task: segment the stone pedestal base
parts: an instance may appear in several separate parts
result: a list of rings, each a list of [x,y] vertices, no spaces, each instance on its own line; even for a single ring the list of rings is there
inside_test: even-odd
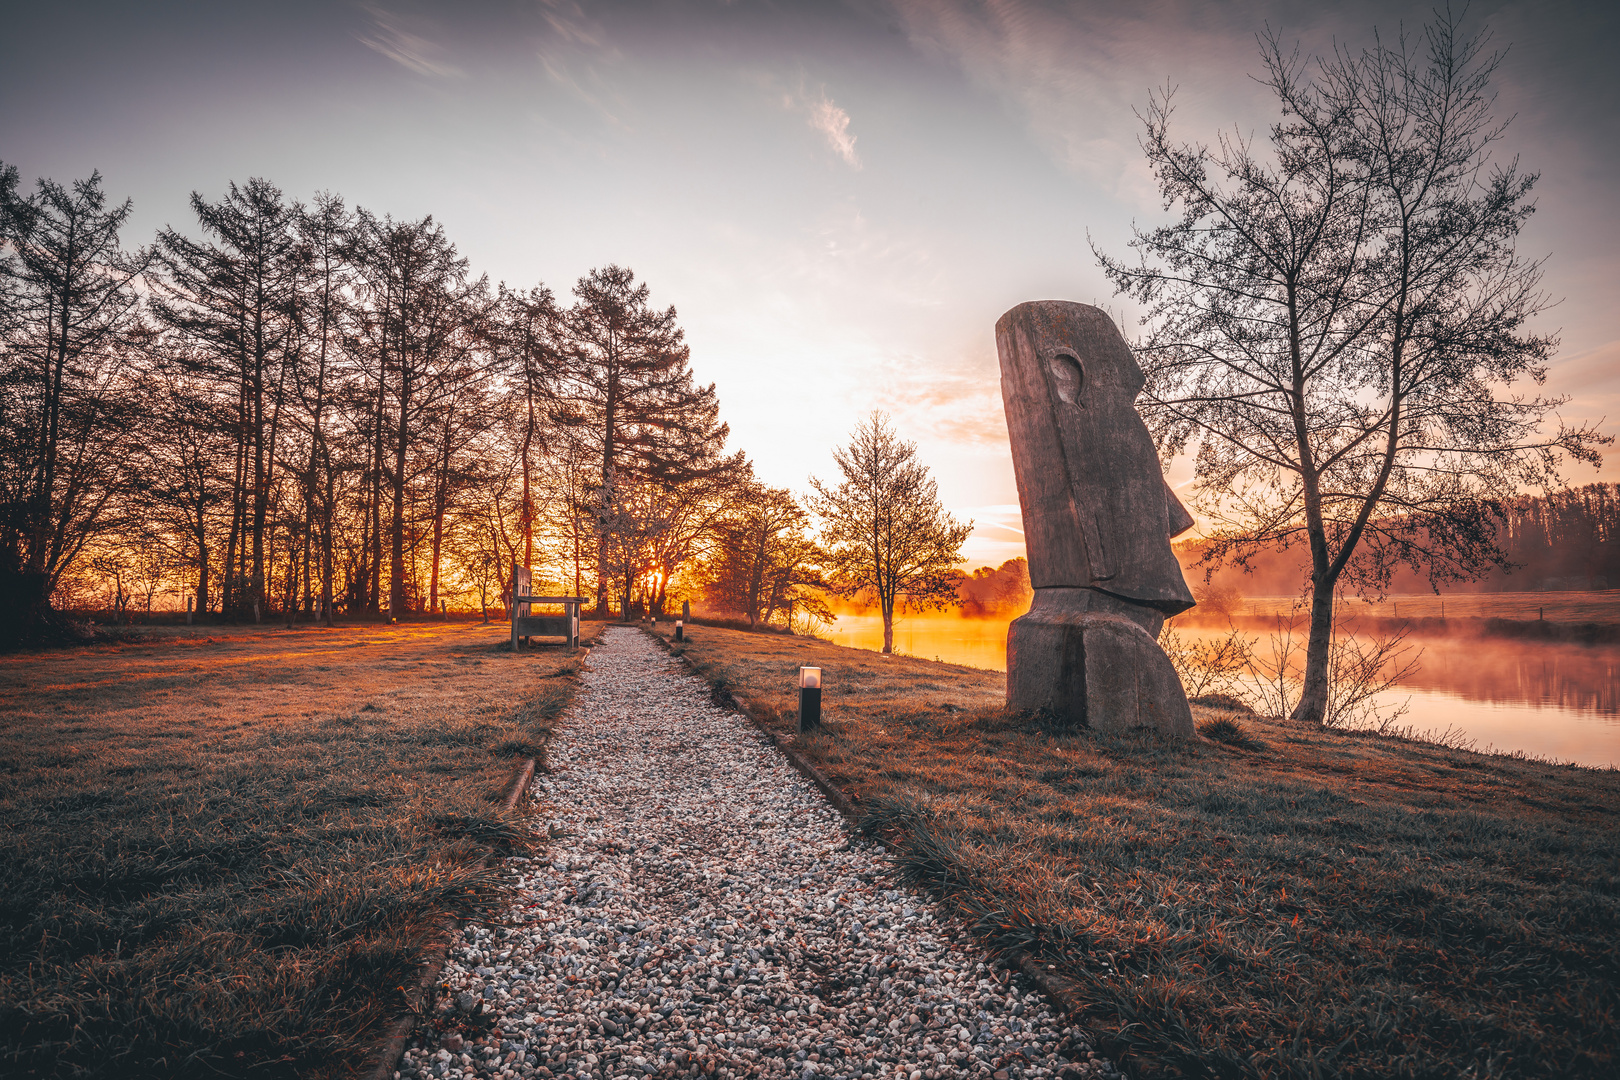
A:
[[[1120,733],[1142,726],[1166,735],[1191,737],[1195,730],[1183,687],[1172,665],[1155,640],[1163,621],[1162,613],[1090,588],[1037,588],[1030,612],[1010,624],[1007,651],[1009,708],[1020,710],[1048,709],[1070,725]]]

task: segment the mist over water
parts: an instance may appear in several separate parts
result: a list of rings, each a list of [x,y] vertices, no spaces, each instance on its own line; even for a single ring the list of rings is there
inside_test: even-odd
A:
[[[1418,665],[1405,684],[1378,697],[1379,708],[1386,713],[1405,704],[1407,711],[1399,722],[1420,733],[1460,733],[1480,750],[1512,751],[1590,766],[1620,766],[1620,647],[1575,645],[1457,636],[1409,638]],[[902,617],[896,621],[895,650],[922,658],[994,670],[1005,670],[1008,619],[967,619],[949,615]],[[880,651],[883,625],[880,616],[844,614],[820,635],[838,644]],[[1177,624],[1182,636],[1226,636],[1226,627]],[[1258,627],[1245,632],[1263,651],[1267,645],[1266,631]]]
[[[1005,671],[1007,630],[1011,619],[972,619],[953,616],[908,616],[897,618],[894,635],[895,650],[906,655],[984,669]],[[821,637],[843,646],[881,651],[884,631],[881,616],[841,614],[831,626],[818,632]]]

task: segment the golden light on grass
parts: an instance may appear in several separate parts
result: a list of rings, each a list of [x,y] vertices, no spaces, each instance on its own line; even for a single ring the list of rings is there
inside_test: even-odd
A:
[[[0,658],[0,1023],[0,1074],[97,1072],[116,1060],[122,1075],[173,1074],[173,1047],[183,1046],[198,1072],[290,1077],[339,1075],[367,1052],[380,1025],[397,1013],[441,917],[477,914],[501,903],[500,880],[485,864],[486,855],[535,843],[519,815],[502,812],[497,801],[517,758],[544,754],[553,719],[571,696],[578,661],[560,650],[500,651],[504,627],[457,623],[384,629],[175,632],[157,641]]]
[[[1003,711],[1004,675],[838,647],[822,641],[710,628],[678,648],[713,685],[737,696],[782,738],[791,736],[790,671],[815,664],[829,673],[823,726],[796,743],[864,814],[862,829],[893,842],[903,874],[945,900],[991,949],[1033,956],[1073,983],[1106,1047],[1141,1075],[1452,1075],[1490,1069],[1501,1075],[1606,1075],[1614,1067],[1609,1018],[1620,1004],[1613,959],[1620,921],[1612,890],[1620,853],[1620,774],[1312,727],[1193,707],[1206,738],[1182,742],[1061,730]]]

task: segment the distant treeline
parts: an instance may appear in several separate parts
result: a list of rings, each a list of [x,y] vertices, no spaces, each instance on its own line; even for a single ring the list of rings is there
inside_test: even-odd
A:
[[[967,618],[1012,619],[1027,611],[1033,596],[1027,561],[1022,556],[1006,561],[998,567],[981,566],[969,572],[953,571],[956,613]],[[860,594],[848,599],[841,599],[827,594],[826,599],[831,610],[854,614],[871,614],[877,610],[876,601],[868,595]]]
[[[1507,556],[1507,564],[1474,581],[1443,585],[1447,591],[1476,592],[1607,589],[1620,587],[1620,486],[1599,483],[1541,496],[1524,496],[1503,502],[1498,520],[1497,541]],[[1209,585],[1250,595],[1291,595],[1299,591],[1307,573],[1308,554],[1302,546],[1282,552],[1262,552],[1252,560],[1253,572],[1226,566],[1214,573]],[[1190,583],[1202,587],[1205,570],[1198,562],[1205,548],[1202,540],[1175,545]],[[1387,591],[1394,593],[1426,592],[1432,587],[1426,578],[1405,568],[1396,573]]]
[[[1022,557],[1006,561],[998,568],[981,567],[968,574],[962,574],[957,584],[957,593],[961,613],[968,617],[1013,617],[1027,611],[1033,595],[1027,561]]]

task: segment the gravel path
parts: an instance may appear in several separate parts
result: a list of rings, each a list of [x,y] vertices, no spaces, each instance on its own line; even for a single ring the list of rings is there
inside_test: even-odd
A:
[[[711,703],[705,686],[637,630],[616,628],[592,651],[579,696],[550,753],[552,770],[534,784],[540,820],[555,835],[545,860],[509,859],[521,891],[500,925],[468,926],[443,975],[450,989],[400,1066],[403,1077],[640,1077],[644,1076],[982,1078],[1117,1077],[1038,997],[1001,982],[923,897],[896,886],[881,849],[850,837],[838,815],[744,719]]]

